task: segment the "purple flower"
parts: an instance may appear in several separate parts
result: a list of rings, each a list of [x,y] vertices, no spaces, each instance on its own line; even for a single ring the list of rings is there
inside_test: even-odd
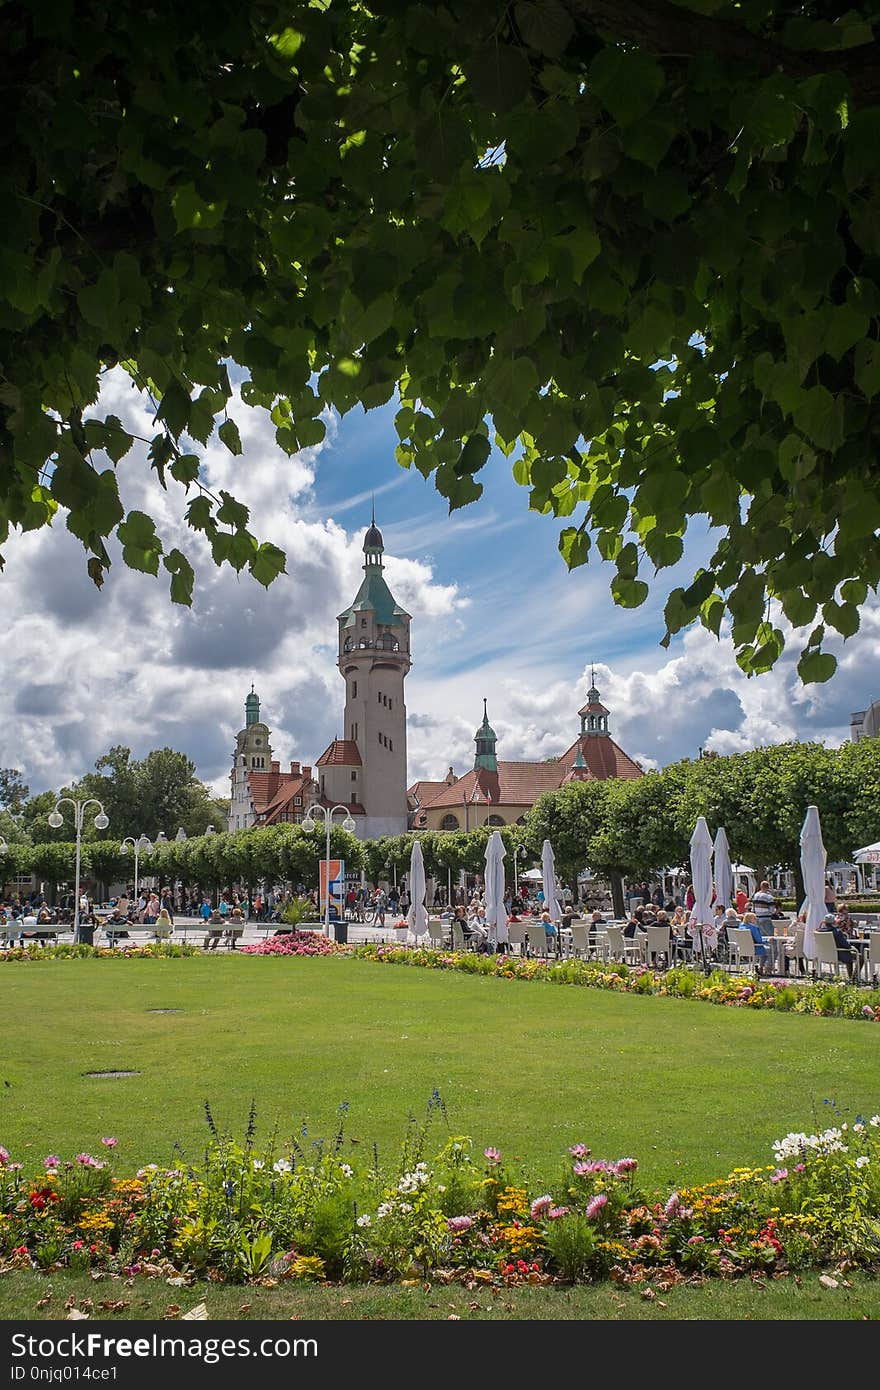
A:
[[[46,1169],[56,1169],[60,1165],[61,1161],[57,1155],[47,1155],[44,1160],[44,1165]]]
[[[586,1216],[589,1221],[595,1219],[607,1204],[608,1198],[606,1194],[600,1193],[593,1197],[586,1207]]]
[[[549,1194],[545,1194],[533,1200],[530,1210],[531,1219],[539,1219],[547,1214],[553,1208],[553,1199]]]
[[[473,1218],[466,1215],[452,1217],[447,1219],[447,1229],[455,1234],[465,1232],[471,1228],[473,1224]]]
[[[8,1163],[9,1157],[9,1152],[4,1147],[0,1146],[0,1166],[4,1166]]]
[[[874,1010],[871,1005],[865,1004],[862,1009],[862,1013],[864,1017],[873,1019],[874,1015]]]
[[[490,1165],[498,1165],[501,1161],[502,1155],[500,1151],[493,1147],[487,1147],[484,1151],[484,1157]]]
[[[564,1206],[552,1207],[547,1214],[549,1220],[556,1220],[569,1214],[569,1208]]]
[[[772,1174],[770,1179],[772,1183],[778,1183],[788,1178],[789,1173],[787,1168],[779,1168]]]
[[[85,1167],[90,1167],[93,1162],[92,1156],[87,1153],[76,1154],[75,1161]]]
[[[569,1148],[570,1155],[575,1158],[582,1159],[588,1157],[592,1150],[581,1142]]]
[[[101,1139],[102,1145],[111,1149],[117,1146],[118,1142],[118,1139],[114,1137],[105,1137]]]

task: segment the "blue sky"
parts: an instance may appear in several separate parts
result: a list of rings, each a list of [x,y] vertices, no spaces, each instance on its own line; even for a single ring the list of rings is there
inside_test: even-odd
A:
[[[691,527],[682,564],[661,574],[641,610],[618,610],[607,589],[614,568],[598,560],[569,575],[555,547],[561,522],[528,511],[528,492],[513,482],[511,463],[495,450],[479,476],[485,491],[479,502],[452,515],[429,481],[395,463],[394,407],[329,419],[326,443],[289,460],[277,447],[268,417],[237,402],[234,408],[245,450],[237,460],[215,441],[205,452],[205,477],[213,488],[226,487],[252,508],[252,529],[288,552],[288,572],[266,591],[245,576],[215,570],[198,537],[181,525],[183,497],[155,493],[147,460],[134,450],[118,469],[124,504],[151,511],[167,544],[186,548],[197,569],[196,601],[191,612],[170,606],[164,582],[114,566],[100,594],[86,577],[82,549],[60,526],[12,541],[0,583],[9,647],[23,656],[15,678],[0,689],[0,765],[21,767],[35,791],[80,775],[113,743],[129,744],[138,755],[166,743],[189,752],[205,780],[222,792],[249,683],[256,683],[278,758],[312,762],[341,727],[343,683],[335,667],[336,617],[358,588],[372,492],[386,547],[387,577],[396,596],[412,614],[413,669],[407,681],[410,779],[442,776],[451,763],[460,774],[473,764],[473,737],[487,696],[500,757],[540,759],[560,753],[572,743],[592,661],[615,739],[646,766],[660,765],[708,746],[724,752],[793,737],[837,742],[847,737],[849,714],[880,695],[880,613],[875,603],[866,609],[860,634],[839,649],[842,670],[827,686],[802,689],[796,680],[797,641],[771,674],[748,682],[735,665],[731,644],[697,628],[661,648],[663,603],[671,587],[690,578],[712,549],[705,525]],[[106,382],[103,402],[142,434],[151,434],[150,416],[126,379],[116,372]]]

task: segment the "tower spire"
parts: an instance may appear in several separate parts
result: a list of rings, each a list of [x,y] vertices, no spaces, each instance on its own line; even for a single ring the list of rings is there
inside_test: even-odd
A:
[[[496,747],[497,737],[488,720],[487,707],[487,701],[484,697],[484,711],[482,724],[475,735],[476,754],[474,764],[474,769],[484,768],[488,771],[497,773],[498,769],[497,764]]]

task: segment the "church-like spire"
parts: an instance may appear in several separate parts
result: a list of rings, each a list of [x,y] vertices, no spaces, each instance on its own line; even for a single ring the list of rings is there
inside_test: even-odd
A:
[[[594,735],[598,734],[607,735],[609,710],[601,703],[599,692],[595,680],[595,668],[591,662],[591,680],[590,687],[587,693],[587,703],[578,711],[581,722],[581,734]]]
[[[382,568],[382,558],[384,550],[384,544],[382,534],[375,522],[375,508],[373,503],[371,514],[371,523],[365,535],[363,546],[365,557],[364,569],[368,571],[375,567]]]
[[[259,698],[255,692],[253,682],[250,690],[245,702],[246,720],[246,727],[249,727],[259,722],[260,718],[260,702]]]
[[[487,701],[484,697],[484,710],[482,723],[475,735],[476,754],[474,764],[474,769],[484,768],[489,771],[497,773],[497,764],[496,747],[497,737],[488,720],[487,709]]]

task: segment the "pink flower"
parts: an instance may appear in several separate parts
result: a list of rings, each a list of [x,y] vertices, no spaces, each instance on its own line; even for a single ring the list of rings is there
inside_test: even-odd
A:
[[[498,1165],[501,1161],[502,1155],[500,1151],[493,1147],[487,1147],[484,1151],[484,1157],[490,1165]]]
[[[44,1160],[44,1165],[46,1169],[55,1169],[60,1165],[61,1159],[56,1155],[47,1155]]]
[[[572,1157],[579,1159],[588,1158],[592,1150],[581,1142],[569,1148],[569,1152]]]
[[[553,1208],[553,1199],[548,1193],[535,1199],[531,1204],[530,1213],[532,1219],[539,1219],[547,1214]]]
[[[705,1238],[698,1235],[696,1235],[689,1238],[687,1244],[690,1246],[696,1246],[705,1243]]]
[[[569,1208],[564,1206],[553,1207],[547,1214],[549,1220],[556,1220],[569,1214]]]
[[[689,1220],[693,1218],[694,1213],[693,1209],[683,1207],[679,1209],[679,1217],[683,1220]]]
[[[93,1161],[92,1156],[86,1153],[76,1154],[75,1161],[85,1167],[90,1167]]]
[[[11,1162],[7,1165],[10,1172],[22,1171],[24,1166],[21,1162]]]
[[[664,1207],[664,1216],[668,1219],[673,1219],[679,1214],[680,1206],[680,1200],[678,1192],[673,1192],[668,1199]]]
[[[795,1165],[794,1172],[799,1173],[805,1171],[806,1165],[803,1163],[799,1163]]]
[[[869,1018],[873,1019],[874,1015],[874,1011],[871,1005],[867,1004],[863,1006],[862,1011],[863,1016]]]
[[[114,1137],[105,1137],[101,1139],[102,1145],[111,1149],[116,1147],[118,1143],[118,1139]]]
[[[631,1157],[626,1157],[618,1160],[614,1166],[614,1170],[618,1176],[633,1172],[638,1168],[638,1160]]]
[[[74,1250],[79,1250],[83,1248],[84,1244],[83,1240],[73,1241],[72,1248]]]
[[[9,1157],[9,1152],[4,1147],[0,1146],[0,1166],[4,1166],[8,1163]]]
[[[606,1194],[598,1194],[591,1199],[587,1206],[586,1211],[586,1216],[589,1221],[595,1219],[607,1204],[608,1198]]]
[[[787,1168],[779,1168],[772,1174],[770,1179],[772,1183],[778,1183],[788,1178],[789,1174]]]
[[[473,1224],[473,1218],[469,1216],[463,1215],[454,1217],[447,1218],[447,1228],[450,1232],[457,1233],[461,1233],[465,1232],[471,1228]]]

